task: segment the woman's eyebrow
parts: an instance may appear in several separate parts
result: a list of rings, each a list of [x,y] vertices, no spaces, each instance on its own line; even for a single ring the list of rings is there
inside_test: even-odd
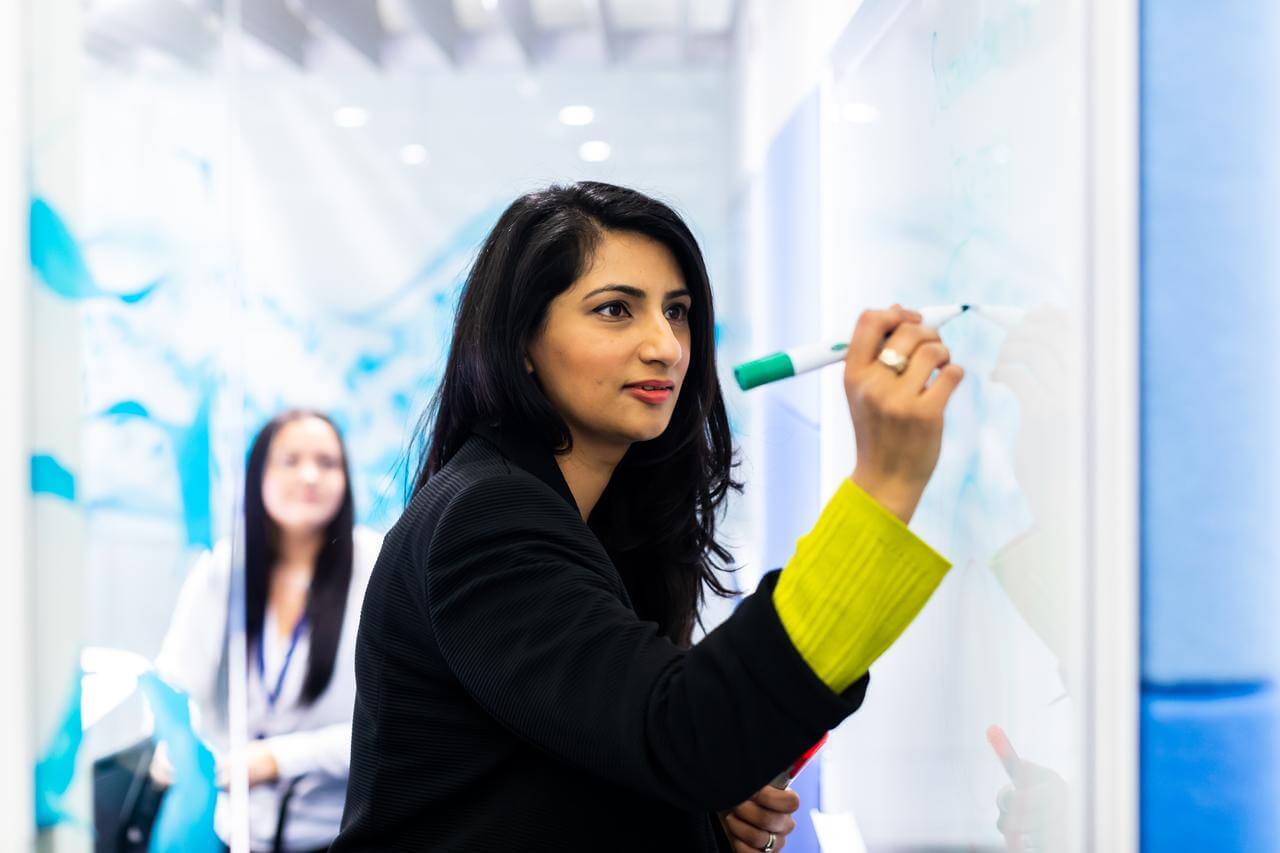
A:
[[[620,284],[611,284],[596,289],[588,293],[582,298],[584,301],[602,293],[611,292],[621,293],[639,300],[645,299],[648,295],[641,289],[633,286]],[[690,295],[689,289],[682,288],[666,292],[664,299],[667,300]]]

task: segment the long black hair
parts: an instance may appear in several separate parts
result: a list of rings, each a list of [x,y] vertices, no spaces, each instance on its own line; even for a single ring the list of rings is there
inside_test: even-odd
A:
[[[525,353],[544,321],[548,304],[589,269],[594,250],[605,232],[635,233],[665,245],[677,262],[692,300],[690,363],[669,425],[659,438],[633,444],[614,473],[589,522],[625,580],[639,616],[657,621],[662,632],[678,643],[689,645],[706,590],[725,597],[733,594],[716,573],[732,565],[732,556],[715,537],[717,517],[729,490],[742,490],[731,474],[736,462],[715,363],[712,292],[702,253],[688,226],[670,207],[637,191],[600,182],[582,182],[528,193],[510,204],[484,242],[462,290],[443,378],[419,425],[417,444],[421,457],[413,491],[418,491],[451,459],[478,423],[498,423],[536,437],[551,451],[564,453],[572,447],[570,429],[524,365]]]
[[[354,552],[354,507],[346,449],[340,432],[329,416],[317,411],[295,409],[278,414],[260,430],[252,443],[246,467],[244,499],[245,565],[245,616],[246,646],[251,656],[262,639],[271,572],[278,558],[278,528],[264,507],[262,486],[271,443],[280,429],[288,423],[307,418],[319,418],[332,428],[340,444],[345,484],[343,498],[339,509],[326,527],[323,545],[316,559],[305,614],[310,626],[310,643],[306,674],[299,702],[309,706],[324,692],[331,680],[342,630],[351,578]]]

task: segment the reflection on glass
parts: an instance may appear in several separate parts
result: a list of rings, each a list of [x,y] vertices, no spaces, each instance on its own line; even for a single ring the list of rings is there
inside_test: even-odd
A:
[[[338,833],[346,784],[354,687],[352,655],[365,583],[381,543],[379,535],[355,525],[346,450],[334,424],[319,412],[291,411],[275,417],[261,430],[251,446],[245,476],[244,522],[245,644],[249,660],[246,688],[246,721],[250,738],[245,757],[249,788],[248,830],[254,849],[269,849],[279,837],[288,849],[306,850],[326,847]],[[230,545],[222,542],[188,574],[155,666],[162,680],[191,698],[199,738],[210,747],[212,760],[188,760],[181,766],[163,735],[150,768],[151,780],[178,793],[187,784],[202,791],[228,787],[228,681],[227,610],[232,565]],[[220,797],[216,819],[219,837],[230,841],[229,799]]]
[[[169,18],[136,26],[141,4],[41,0],[22,4],[27,33],[28,174],[34,407],[32,458],[36,719],[35,818],[42,850],[146,849],[214,849],[215,837],[183,834],[211,810],[212,792],[187,786],[163,800],[143,790],[152,731],[169,739],[174,764],[198,766],[209,757],[192,734],[185,700],[160,681],[147,663],[157,650],[186,569],[213,541],[227,514],[214,497],[240,465],[225,458],[218,408],[236,405],[219,386],[221,348],[231,303],[222,287],[227,268],[221,182],[226,179],[221,141],[226,112],[217,60],[218,33],[180,3]]]
[[[1084,223],[1085,154],[1071,106],[1082,102],[1084,79],[1081,4],[913,0],[889,26],[856,14],[823,103],[823,159],[829,245],[823,313],[846,319],[865,307],[896,302],[916,306],[970,302],[981,307],[942,328],[942,339],[967,374],[950,407],[942,456],[912,526],[955,565],[922,617],[875,668],[872,701],[833,737],[824,771],[824,809],[854,814],[871,849],[1079,850],[1085,794],[1079,788],[1085,748],[1081,706],[1083,605],[1084,399],[1081,382],[1086,249]],[[826,458],[852,459],[853,449],[823,434]]]
[[[1068,468],[1078,456],[1080,417],[1069,382],[1080,375],[1077,331],[1067,313],[1053,308],[1030,312],[1008,332],[990,378],[1013,389],[1019,408],[1019,423],[1014,449],[1014,475],[1029,505],[1031,525],[992,557],[990,568],[1019,613],[1055,657],[1065,690],[1062,700],[1080,698],[1080,568],[1081,488],[1079,473]],[[1050,853],[1071,850],[1072,789],[1057,770],[1018,757],[1005,764],[1011,780],[997,795],[998,827],[1011,851],[1035,850]]]
[[[29,32],[30,203],[35,413],[32,451],[39,760],[35,776],[41,845],[55,850],[215,850],[223,839],[269,845],[285,800],[289,844],[319,847],[339,816],[349,695],[343,696],[356,613],[344,611],[334,648],[316,656],[318,616],[297,620],[297,600],[276,602],[254,538],[252,460],[243,501],[238,497],[248,431],[293,405],[323,410],[346,442],[341,455],[351,508],[351,602],[377,535],[398,513],[404,484],[398,469],[413,416],[432,392],[461,274],[503,204],[531,184],[590,177],[637,185],[682,201],[717,280],[731,255],[723,209],[730,182],[728,77],[721,68],[609,69],[589,76],[567,69],[479,71],[374,66],[301,46],[339,39],[309,30],[284,5],[226,2],[206,16],[200,4],[24,0]],[[566,104],[595,105],[589,137],[557,119]],[[312,663],[333,653],[328,685],[305,703]],[[609,143],[608,160],[583,161],[578,147],[593,140]],[[236,6],[243,6],[250,39],[233,32]],[[264,457],[264,484],[289,465]]]

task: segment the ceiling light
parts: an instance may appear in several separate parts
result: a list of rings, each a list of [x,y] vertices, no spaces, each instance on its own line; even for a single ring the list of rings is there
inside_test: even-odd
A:
[[[414,166],[426,164],[430,158],[427,150],[423,145],[415,143],[403,145],[399,154],[400,161],[406,165]]]
[[[594,119],[594,112],[591,107],[584,105],[570,105],[562,108],[559,113],[559,119],[563,124],[571,126],[583,126],[591,124]]]
[[[579,156],[583,161],[590,162],[602,162],[608,160],[611,154],[611,147],[607,142],[596,140],[583,142],[578,149]]]
[[[342,128],[359,128],[367,124],[369,117],[368,112],[363,108],[351,106],[346,106],[335,110],[333,118],[336,125]]]

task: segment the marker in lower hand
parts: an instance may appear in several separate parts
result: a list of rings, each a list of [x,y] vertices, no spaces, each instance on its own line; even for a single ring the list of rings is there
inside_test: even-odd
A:
[[[1002,764],[1010,780],[1016,783],[1020,774],[1021,766],[1021,760],[1003,729],[998,725],[991,725],[986,732],[986,737]]]
[[[786,790],[803,768],[812,758],[827,742],[829,735],[825,733],[820,740],[784,771],[771,781],[770,785],[776,788]]]
[[[839,342],[834,344],[802,346],[776,353],[738,365],[734,369],[735,378],[743,391],[842,361],[848,348],[848,342]],[[971,310],[972,305],[927,306],[919,311],[923,318],[922,324],[936,329],[953,319]]]

